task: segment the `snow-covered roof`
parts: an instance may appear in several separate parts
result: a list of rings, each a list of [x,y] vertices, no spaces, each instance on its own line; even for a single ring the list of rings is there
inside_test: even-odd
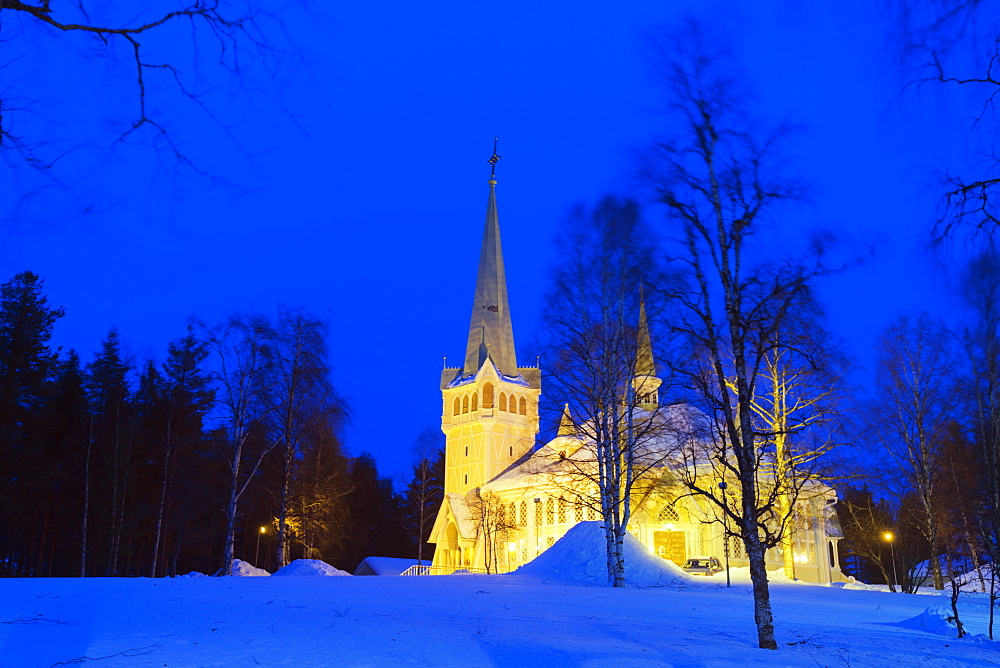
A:
[[[661,407],[656,413],[636,408],[635,419],[637,423],[652,420],[654,424],[645,429],[645,435],[638,444],[636,456],[640,466],[681,466],[680,452],[698,439],[707,418],[693,406],[683,404]],[[527,482],[531,477],[565,474],[595,466],[594,440],[588,435],[594,431],[590,423],[583,423],[578,435],[557,437],[548,443],[531,450],[490,481],[488,485],[492,487],[504,487]]]
[[[417,560],[412,559],[370,556],[365,558],[358,566],[355,570],[355,575],[399,575],[412,566],[417,565]]]

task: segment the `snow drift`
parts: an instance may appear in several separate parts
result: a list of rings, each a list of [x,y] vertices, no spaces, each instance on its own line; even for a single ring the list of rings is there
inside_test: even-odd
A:
[[[311,559],[297,559],[278,570],[272,575],[277,576],[348,576],[352,574],[345,571],[338,569],[323,561]]]
[[[942,607],[930,607],[915,617],[899,622],[895,625],[905,628],[920,630],[939,635],[957,638],[957,628],[952,617],[951,611]]]
[[[235,558],[232,563],[232,576],[243,577],[267,576],[271,575],[268,571],[258,568],[247,562]],[[221,569],[213,575],[218,576],[223,576],[223,570]]]
[[[598,521],[578,522],[560,539],[532,561],[517,569],[514,573],[533,577],[603,585],[607,584],[606,546],[603,525]],[[625,579],[627,585],[636,587],[667,586],[690,581],[690,577],[674,564],[651,553],[631,533],[625,533],[623,551],[625,562]]]

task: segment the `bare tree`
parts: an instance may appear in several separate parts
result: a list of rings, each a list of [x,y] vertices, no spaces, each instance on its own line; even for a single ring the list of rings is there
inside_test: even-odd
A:
[[[0,104],[0,148],[14,151],[32,165],[46,170],[68,151],[64,145],[40,152],[45,129],[32,128],[30,99],[36,94],[18,86],[61,86],[57,72],[28,68],[32,49],[51,52],[62,47],[84,48],[93,54],[91,74],[96,82],[99,78],[94,71],[103,63],[117,63],[115,76],[130,82],[134,93],[132,110],[118,109],[114,112],[129,119],[120,140],[133,137],[143,130],[152,131],[149,141],[162,140],[179,160],[188,161],[168,131],[168,123],[153,110],[163,109],[163,100],[177,94],[212,116],[192,78],[203,65],[212,64],[227,72],[238,72],[247,47],[259,53],[266,45],[253,5],[216,0],[188,0],[138,8],[126,3],[110,3],[0,0],[10,57],[4,62],[6,84]],[[166,39],[175,49],[169,56],[158,46]],[[22,56],[13,55],[20,48]]]
[[[439,429],[427,429],[418,436],[414,449],[417,461],[413,469],[413,477],[407,486],[404,496],[403,506],[404,514],[404,528],[411,536],[417,546],[416,552],[418,565],[422,565],[426,543],[434,522],[443,497],[444,455],[443,435]]]
[[[952,335],[940,324],[923,315],[913,318],[900,318],[882,334],[876,382],[879,391],[875,413],[875,433],[919,497],[922,511],[921,524],[930,547],[930,564],[936,589],[944,589],[940,559],[942,555],[939,526],[943,518],[939,487],[943,466],[941,459],[944,443],[948,436],[948,424],[953,420],[956,406],[956,384],[952,371],[955,367]]]
[[[749,96],[738,91],[732,63],[723,52],[710,52],[697,25],[690,25],[674,40],[667,75],[674,99],[672,107],[681,129],[675,137],[657,144],[649,160],[658,200],[664,205],[678,256],[688,269],[690,284],[677,296],[678,312],[670,322],[688,343],[691,362],[681,370],[690,393],[709,415],[707,452],[689,452],[684,481],[691,493],[710,500],[741,539],[749,561],[759,647],[777,650],[765,562],[765,550],[780,541],[779,498],[792,490],[775,483],[774,433],[788,433],[787,427],[764,430],[753,406],[761,404],[766,362],[781,362],[780,351],[793,349],[781,336],[794,328],[798,315],[811,304],[810,280],[822,270],[818,253],[812,265],[774,255],[755,256],[753,243],[778,203],[798,195],[794,181],[782,176],[776,148],[783,134],[780,128],[769,133],[752,132],[754,125],[742,112]],[[802,491],[807,479],[791,477]],[[725,493],[716,485],[725,482]]]
[[[891,33],[900,47],[907,72],[916,84],[937,83],[956,98],[960,91],[971,96],[979,106],[974,125],[983,159],[971,174],[952,168],[943,173],[943,207],[935,228],[938,238],[945,238],[959,229],[981,231],[992,236],[1000,225],[1000,158],[997,151],[997,102],[1000,97],[1000,23],[993,4],[982,0],[893,0],[890,4],[899,28]]]
[[[216,396],[221,420],[226,433],[224,456],[228,464],[227,496],[222,507],[226,517],[226,525],[223,555],[223,575],[231,575],[234,553],[239,501],[254,478],[270,447],[264,447],[251,454],[249,450],[255,429],[259,428],[263,410],[260,398],[264,360],[262,355],[269,327],[260,316],[233,315],[223,324],[208,332],[207,345],[216,353],[218,366],[214,376],[218,386]]]
[[[329,379],[324,323],[299,310],[282,308],[274,327],[268,332],[264,349],[265,361],[263,376],[266,385],[260,395],[264,410],[263,418],[280,457],[280,486],[278,490],[277,545],[277,566],[282,567],[289,563],[287,522],[296,499],[292,498],[295,469],[309,443],[310,432],[319,424],[339,424],[344,416],[343,404],[334,391]]]
[[[665,292],[670,280],[657,261],[656,244],[636,202],[608,196],[589,212],[580,207],[571,214],[563,237],[565,264],[557,268],[543,318],[551,340],[546,342],[547,395],[572,414],[581,447],[551,451],[552,463],[547,468],[549,483],[559,488],[563,500],[597,510],[604,523],[609,584],[620,587],[625,585],[623,541],[631,515],[633,489],[646,472],[665,464],[669,453],[660,449],[668,441],[657,438],[664,430],[659,399],[661,381],[656,370],[641,289],[644,280]]]
[[[499,496],[491,492],[482,493],[477,488],[471,496],[469,504],[472,520],[480,537],[484,552],[484,564],[487,573],[499,572],[502,566],[501,557],[506,554],[506,545],[513,531],[517,528],[516,519],[508,514],[508,507]]]

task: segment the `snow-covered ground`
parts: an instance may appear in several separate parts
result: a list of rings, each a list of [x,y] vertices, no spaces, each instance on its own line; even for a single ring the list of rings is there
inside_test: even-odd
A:
[[[404,577],[189,577],[162,579],[0,579],[0,666],[7,668],[72,665],[121,666],[293,666],[297,667],[472,666],[558,667],[659,666],[971,666],[1000,664],[1000,644],[981,638],[957,640],[938,609],[949,605],[946,596],[893,594],[871,588],[829,587],[777,581],[771,587],[780,650],[757,650],[749,583],[745,570],[733,573],[733,587],[726,589],[724,573],[711,578],[691,578],[668,566],[659,586],[612,589],[572,580],[593,564],[578,562],[576,572],[539,563],[511,575],[464,575]],[[963,594],[960,611],[967,628],[976,635],[986,633],[987,608],[984,594]],[[631,575],[639,580],[658,568],[655,558]],[[327,570],[302,564],[289,574]],[[562,546],[568,558],[582,546]]]
[[[412,577],[260,577],[145,579],[10,579],[0,581],[0,665],[9,668],[58,665],[141,666],[554,666],[949,666],[994,665],[1000,661],[1000,644],[966,639],[961,641],[902,622],[921,616],[927,608],[946,605],[945,598],[778,583],[772,589],[780,651],[756,650],[749,585],[740,582],[728,590],[715,579],[647,589],[610,589],[518,576],[457,575]],[[986,613],[982,596],[963,597],[962,615],[973,633],[985,633]]]

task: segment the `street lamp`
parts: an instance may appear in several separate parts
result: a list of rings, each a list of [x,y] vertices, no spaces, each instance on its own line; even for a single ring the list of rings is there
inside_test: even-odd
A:
[[[266,531],[266,527],[261,525],[258,535],[254,566],[259,568],[259,554],[260,538]]]
[[[895,587],[899,585],[898,576],[896,570],[896,562],[894,554],[894,544],[893,542],[894,536],[892,532],[884,532],[883,538],[889,543],[893,570],[893,578]],[[890,587],[891,590],[894,590],[894,587]]]
[[[727,587],[731,587],[730,573],[729,554],[728,516],[727,498],[726,495],[727,484],[724,480],[718,483],[723,498],[724,512],[724,553],[726,565],[726,571]]]

